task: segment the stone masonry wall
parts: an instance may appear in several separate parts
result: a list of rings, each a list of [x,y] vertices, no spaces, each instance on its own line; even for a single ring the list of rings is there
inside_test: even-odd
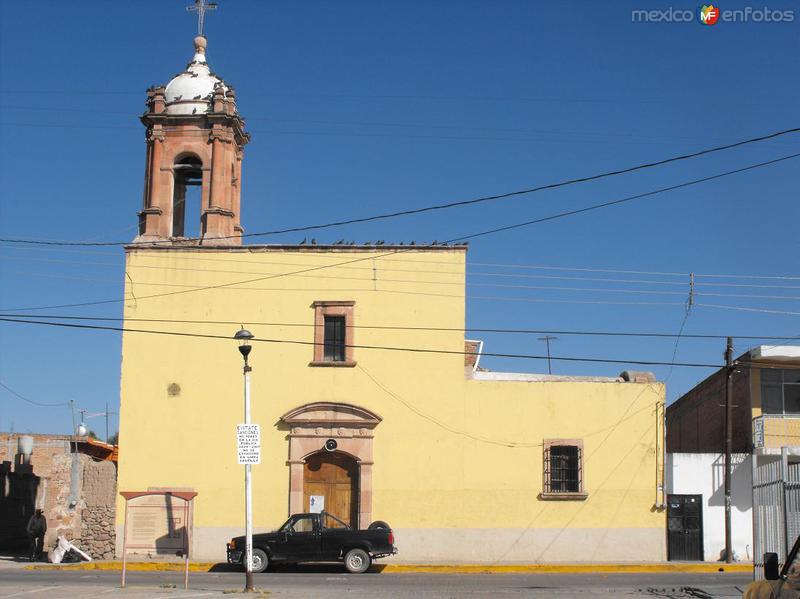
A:
[[[115,544],[115,527],[116,466],[113,462],[105,461],[97,461],[82,455],[85,461],[83,471],[83,485],[81,519],[81,546],[91,554],[94,559],[113,559]]]
[[[113,559],[115,540],[115,523],[116,463],[98,460],[81,452],[75,453],[76,446],[67,436],[34,434],[34,446],[28,472],[14,466],[18,434],[0,433],[0,457],[3,487],[0,491],[0,548],[27,555],[28,543],[25,526],[35,507],[43,509],[48,527],[44,545],[47,552],[51,551],[59,536],[63,536],[96,559]],[[11,493],[12,489],[25,489],[24,493]]]

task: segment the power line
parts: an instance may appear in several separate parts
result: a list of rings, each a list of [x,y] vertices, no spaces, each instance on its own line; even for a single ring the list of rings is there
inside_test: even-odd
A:
[[[512,289],[551,290],[584,293],[617,293],[643,295],[662,295],[685,296],[685,291],[649,290],[625,288],[571,287],[544,285],[529,285],[494,283],[467,282],[466,287],[478,287]],[[778,301],[793,301],[800,300],[799,296],[702,292],[693,292],[693,296],[732,298],[763,299]],[[133,267],[208,273],[245,274],[282,274],[248,271],[234,271],[224,270],[138,265]],[[401,279],[381,278],[376,281],[382,283],[406,283],[418,285],[444,285],[465,286],[464,281],[439,281],[420,279]],[[93,277],[83,277],[68,275],[30,272],[31,271],[7,271],[26,276],[101,282],[109,280]],[[173,287],[198,289],[203,288],[204,284],[170,283],[145,281],[134,283],[141,286]],[[360,277],[313,275],[299,275],[292,276],[311,277],[318,279],[349,280],[376,283],[375,277]],[[628,281],[621,279],[598,279],[602,282],[615,282],[635,284],[655,283],[684,286],[684,283],[656,281]],[[509,277],[542,278],[536,275],[522,275],[495,273],[476,273],[475,277],[493,275]],[[275,288],[246,287],[249,291],[262,290],[278,290]],[[569,280],[594,280],[575,277],[564,277]],[[793,289],[793,287],[769,286],[780,289]],[[364,269],[374,275],[374,268]],[[390,289],[381,289],[385,292],[399,291]],[[133,284],[128,270],[125,274]],[[443,273],[450,275],[459,275],[462,273]],[[236,290],[241,288],[232,286],[228,289]],[[77,263],[74,261],[54,261],[59,262]],[[562,277],[543,277],[553,279],[559,279]],[[436,271],[423,271],[418,272],[436,273]],[[402,269],[407,272],[414,272],[409,269]]]
[[[469,266],[474,266],[527,270],[538,270],[576,272],[630,274],[669,277],[689,277],[690,272],[672,272],[603,268],[577,267],[507,263],[470,262]],[[770,275],[702,273],[694,272],[695,279],[706,278],[760,279],[769,280],[800,280],[800,275]],[[38,246],[4,246],[0,245],[0,249],[19,251],[66,252],[80,254],[118,256],[118,252],[107,252],[89,249],[84,250],[65,248],[56,249]],[[770,288],[800,288],[800,286],[781,286],[727,283],[710,283],[696,282],[695,286],[732,286]],[[192,261],[231,262],[241,263],[230,258],[217,258],[184,255],[175,257],[176,259]],[[414,264],[431,264],[452,265],[452,262],[432,260],[405,260],[401,257],[396,259],[385,258],[383,262],[406,262]],[[492,273],[466,273],[475,275],[565,279],[569,278],[545,275],[531,275]],[[402,272],[427,272],[441,274],[460,274],[460,272],[449,272],[437,270],[388,268],[383,266],[383,270]],[[663,281],[649,280],[634,282],[677,285],[687,285],[681,281]],[[350,249],[379,249],[381,246],[367,245],[341,246]],[[297,265],[304,265],[300,263],[257,261],[256,264]],[[119,263],[103,262],[89,262],[88,264],[119,267]],[[182,269],[179,267],[149,266],[137,265],[138,268]],[[265,246],[244,246],[254,254]],[[372,267],[342,266],[346,269],[372,270]],[[28,259],[52,262],[61,262],[61,260],[28,258]],[[576,277],[575,280],[607,280]],[[626,282],[626,280],[606,279],[611,282]],[[140,253],[139,257],[155,258],[154,254],[146,256]],[[71,263],[87,264],[87,262],[71,261]],[[223,272],[245,272],[243,271],[219,271]],[[322,257],[314,253],[314,258]],[[409,247],[412,251],[416,246]],[[340,266],[334,263],[332,267]]]
[[[495,228],[472,234],[458,237],[448,242],[462,241],[500,232],[503,232],[568,216],[574,215],[607,207],[620,204],[674,190],[721,178],[727,176],[774,164],[799,157],[800,153],[797,153],[775,159],[706,177],[689,181],[679,184],[612,201],[602,203],[579,209],[569,211],[546,217],[531,220],[502,227]]]
[[[564,276],[539,274],[486,272],[465,270],[447,271],[429,269],[393,268],[381,265],[380,272],[424,273],[445,276],[490,277],[520,279],[584,281],[633,285],[642,285],[646,284],[685,287],[689,283],[682,281],[662,281],[649,279],[633,279],[581,276]],[[212,269],[193,267],[135,264],[128,268],[228,274],[277,274],[272,272],[241,270]],[[10,256],[0,255],[0,259],[26,260],[35,262],[105,266],[116,268],[120,267],[119,262],[91,262],[80,260],[55,259],[24,256]],[[695,283],[695,287],[721,287],[795,290],[800,289],[800,285],[743,284],[739,283]],[[203,258],[196,255],[176,257],[177,260],[243,263],[241,261],[221,258]],[[346,266],[342,269],[362,271],[370,273],[370,281],[375,270],[373,266]],[[285,265],[299,266],[305,264],[294,262],[255,261],[255,264]],[[414,280],[415,283],[462,284],[458,282],[440,283],[436,281],[422,280]],[[382,281],[401,282],[413,282],[408,280],[382,279]],[[151,255],[140,255],[138,259],[159,257]],[[365,278],[351,277],[355,280],[366,280]],[[333,278],[348,278],[341,275]],[[21,248],[7,248],[16,250]]]
[[[532,225],[628,202],[639,199],[705,182],[775,164],[788,160],[800,157],[800,152],[768,161],[754,164],[721,173],[644,193],[594,205],[587,207],[563,212],[548,216],[506,226],[458,237],[445,241],[443,245]],[[217,284],[204,287],[154,294],[137,298],[138,300],[170,296],[208,290],[225,288],[268,280],[284,276],[296,275],[385,257],[407,252],[414,251],[414,247],[404,248],[382,254],[370,255],[338,263],[312,267],[297,271],[238,281]],[[105,300],[48,306],[3,309],[2,311],[27,311],[119,303],[126,301],[124,297],[121,299]]]
[[[713,304],[697,303],[694,305],[705,307],[721,309],[725,309],[751,312],[787,315],[800,316],[800,312],[790,311],[783,311],[768,309],[744,307],[739,306],[721,305]]]
[[[41,407],[52,407],[69,406],[68,402],[48,403],[43,403],[28,399],[9,387],[4,383],[0,380],[0,386],[17,398],[30,404],[35,405]]]
[[[334,227],[375,221],[489,202],[602,179],[656,167],[671,163],[690,159],[783,136],[800,132],[800,127],[796,127],[686,154],[671,157],[657,161],[634,166],[520,190],[417,208],[331,222],[327,223],[222,237],[216,239],[261,237],[296,232],[304,232]],[[37,240],[13,238],[0,238],[2,242],[26,244],[68,246],[134,246],[139,245],[149,247],[161,244],[172,244],[172,240],[140,242],[81,242]],[[473,236],[459,238],[466,239]]]
[[[0,317],[0,321],[7,322],[79,329],[139,333],[195,338],[216,339],[231,341],[232,337],[225,335],[218,335],[132,328],[78,324]],[[633,360],[570,357],[566,356],[551,356],[549,359],[561,361],[624,364],[632,364],[650,366],[665,366],[709,368],[721,368],[718,364],[687,363]],[[463,356],[479,354],[476,352],[423,348],[400,347],[377,345],[353,345],[344,346],[355,349],[393,351],[409,353],[459,355]],[[548,356],[522,354],[480,352],[480,356],[501,358],[542,360],[546,360]],[[309,341],[263,338],[253,338],[253,342],[310,346],[323,345],[313,341]]]
[[[562,286],[467,282],[466,287],[560,291],[584,293],[616,293],[642,295],[658,295],[685,296],[687,292],[681,291],[617,288],[585,287],[568,287]],[[317,279],[348,280],[370,283],[406,283],[418,285],[448,285],[462,287],[466,284],[462,281],[438,281],[419,279],[402,279],[357,277],[313,275],[293,275],[311,277]],[[693,296],[763,299],[781,301],[791,301],[800,300],[799,296],[751,294],[694,292]],[[107,279],[44,273],[33,273],[29,271],[7,271],[26,276],[101,282],[111,282]],[[141,281],[134,284],[146,287],[150,286],[199,289],[204,287],[203,284],[173,283]],[[164,267],[170,270],[187,270],[212,273],[235,273],[238,271],[221,271],[197,269],[183,269],[171,267]],[[279,290],[276,288],[268,288],[246,287],[249,291],[262,290]],[[231,285],[230,290],[238,290],[243,289]],[[381,289],[388,292],[397,290]],[[279,273],[261,273],[265,274],[281,274]],[[129,271],[125,273],[130,278]]]
[[[507,334],[528,334],[590,336],[633,337],[698,339],[725,339],[729,336],[744,340],[776,340],[780,341],[793,339],[793,337],[761,335],[685,334],[658,332],[639,332],[584,330],[565,330],[493,327],[437,327],[382,325],[352,325],[348,328],[371,330],[388,330],[442,332],[469,332]],[[296,323],[241,320],[216,320],[133,318],[95,316],[47,315],[38,314],[36,318],[47,319],[86,321],[132,322],[144,322],[174,324],[252,325],[259,326],[312,328],[319,325],[311,323]],[[26,314],[14,314],[2,313],[0,317],[25,319],[31,316]]]

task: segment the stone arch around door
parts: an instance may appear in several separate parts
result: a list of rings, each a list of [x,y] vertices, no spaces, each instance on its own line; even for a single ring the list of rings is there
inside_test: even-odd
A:
[[[358,518],[357,526],[366,527],[372,520],[372,482],[374,429],[382,420],[380,416],[364,408],[350,404],[331,402],[314,402],[296,408],[283,415],[280,420],[289,427],[289,455],[290,481],[289,508],[290,514],[304,512],[304,475],[306,458],[324,449],[325,440],[334,439],[337,444],[337,451],[351,455],[359,465]]]

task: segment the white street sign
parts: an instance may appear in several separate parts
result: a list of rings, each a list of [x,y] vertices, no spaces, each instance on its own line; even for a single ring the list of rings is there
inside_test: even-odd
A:
[[[237,454],[238,464],[242,465],[249,464],[260,464],[261,458],[261,445],[260,424],[237,424]]]

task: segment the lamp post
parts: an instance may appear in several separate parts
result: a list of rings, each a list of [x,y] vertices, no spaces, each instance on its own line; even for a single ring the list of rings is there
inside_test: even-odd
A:
[[[245,466],[245,503],[246,529],[245,552],[244,558],[246,578],[244,592],[253,592],[252,559],[252,500],[251,477],[251,466],[248,462]],[[250,342],[255,335],[242,327],[233,337],[239,342],[239,350],[244,360],[243,374],[244,382],[245,424],[249,425],[251,421],[250,406],[250,376],[251,368],[248,363],[248,357],[252,348]]]

